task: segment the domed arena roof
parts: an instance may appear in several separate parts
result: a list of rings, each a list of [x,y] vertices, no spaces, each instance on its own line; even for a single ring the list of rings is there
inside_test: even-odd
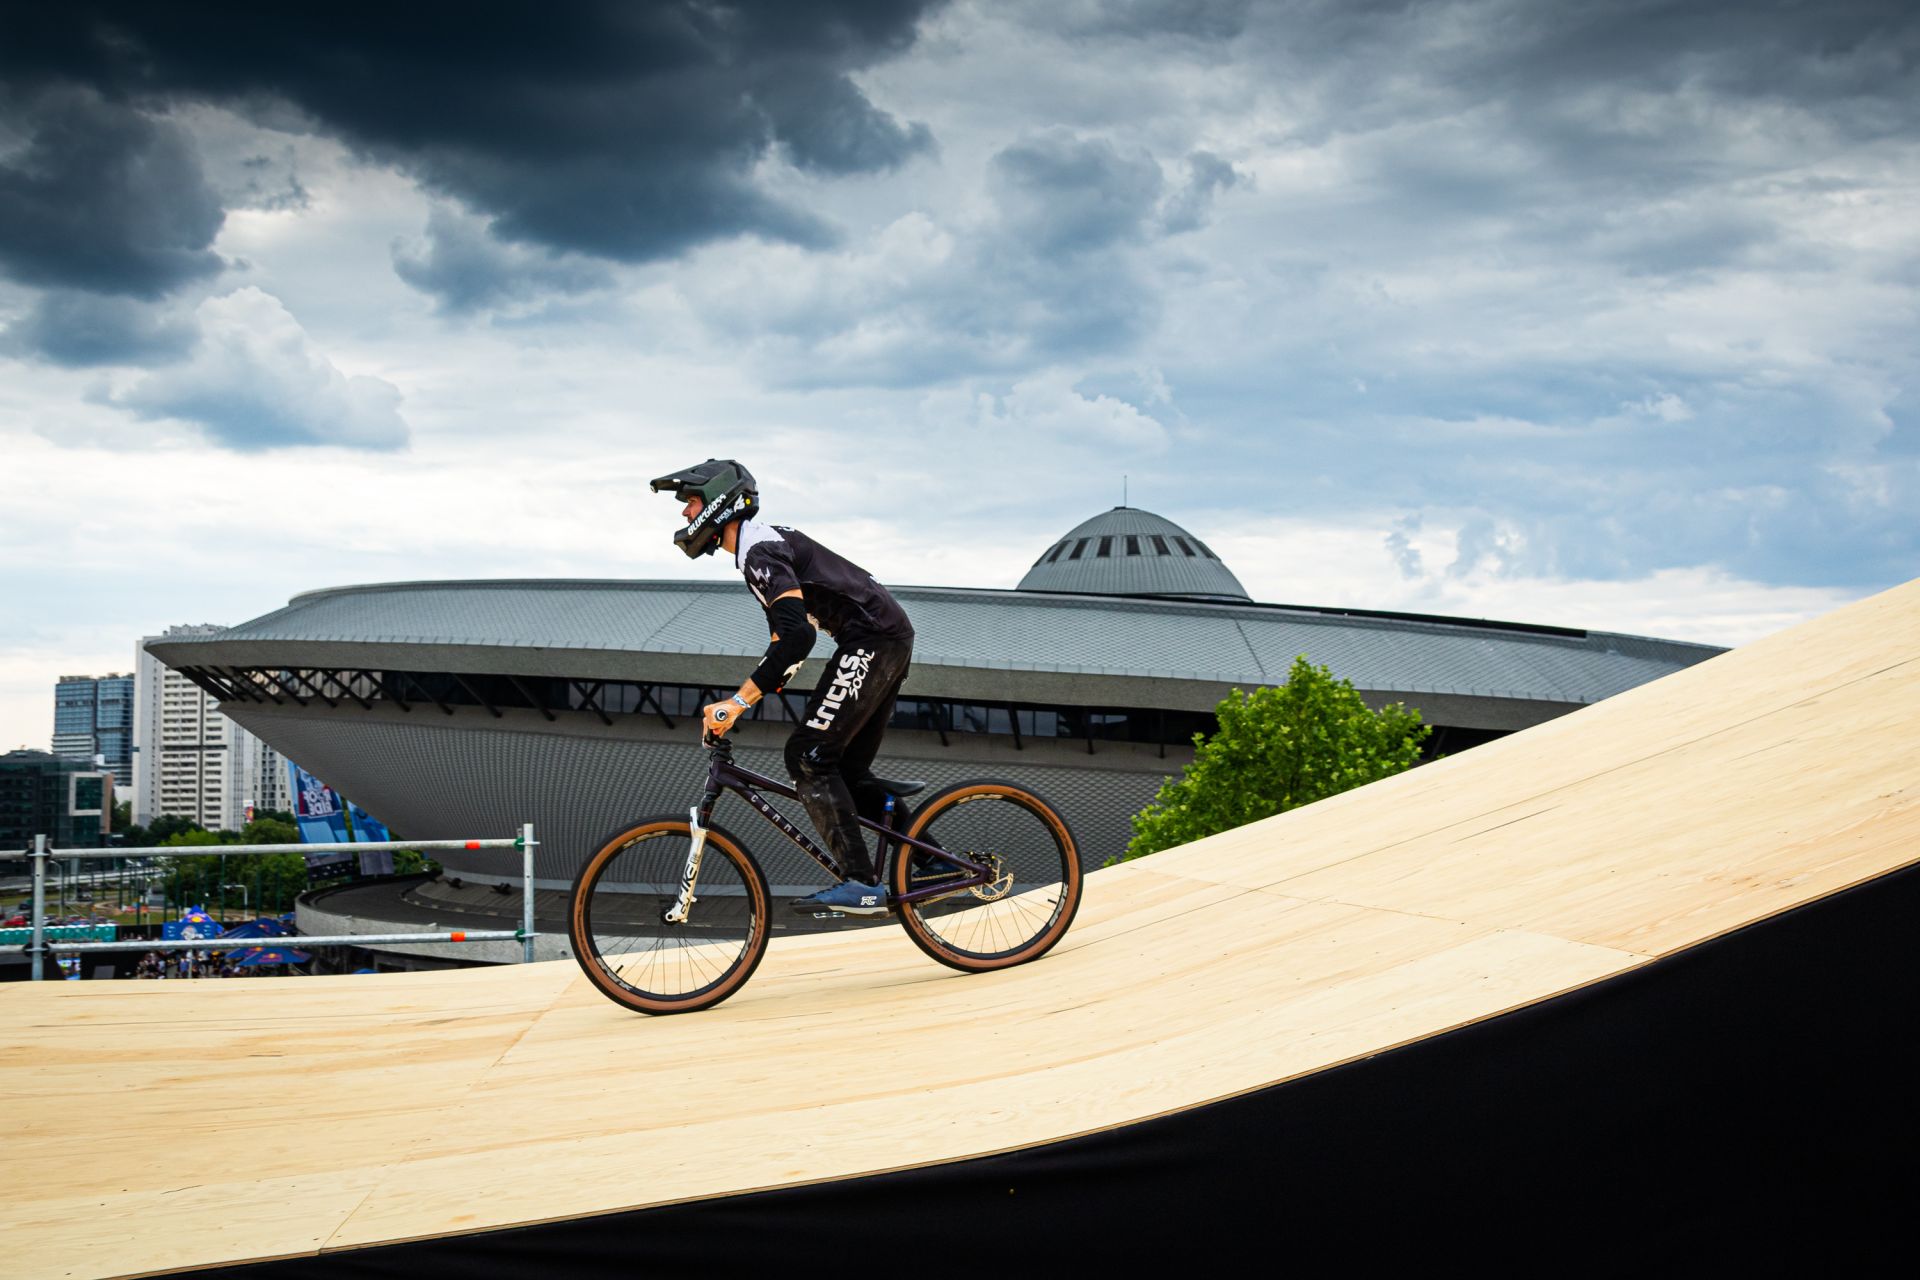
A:
[[[1173,522],[1141,509],[1120,506],[1084,521],[1047,549],[1018,584],[1018,590],[1241,601],[1250,599],[1239,581],[1204,543]]]

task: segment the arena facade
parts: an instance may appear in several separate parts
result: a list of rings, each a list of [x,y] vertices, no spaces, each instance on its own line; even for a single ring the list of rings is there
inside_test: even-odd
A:
[[[1074,827],[1085,864],[1094,868],[1125,849],[1132,816],[1191,759],[1193,734],[1214,728],[1213,709],[1229,691],[1279,683],[1298,654],[1353,682],[1371,705],[1406,702],[1436,727],[1428,749],[1447,754],[1564,714],[1716,655],[1712,646],[1554,627],[1253,602],[1212,549],[1170,520],[1123,506],[1094,516],[1048,546],[1013,590],[893,587],[918,632],[914,660],[876,772],[943,784],[986,775],[1027,784],[1053,800]],[[539,889],[562,892],[599,837],[631,818],[687,811],[704,779],[697,708],[734,689],[765,646],[764,616],[739,582],[553,580],[416,582],[342,587],[302,593],[282,609],[216,634],[160,639],[150,651],[219,699],[222,712],[353,799],[405,837],[420,839],[504,834],[531,820],[539,836]],[[785,731],[820,670],[823,644],[782,698],[768,698],[736,733],[740,762],[779,777]],[[735,800],[723,800],[718,818],[759,855],[778,891],[819,887],[821,872]],[[515,856],[476,852],[445,856],[447,876],[474,885],[519,883]]]

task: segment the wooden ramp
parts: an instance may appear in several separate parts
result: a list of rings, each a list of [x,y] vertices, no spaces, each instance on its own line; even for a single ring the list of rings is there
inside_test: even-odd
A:
[[[931,964],[894,929],[779,941],[742,995],[708,1013],[655,1020],[623,1012],[589,990],[571,962],[432,974],[193,983],[15,983],[0,991],[4,1265],[12,1276],[129,1275],[327,1253],[343,1266],[372,1247],[955,1163],[1103,1132],[1119,1139],[1225,1099],[1254,1094],[1607,981],[1920,860],[1920,581],[1548,724],[1294,813],[1091,876],[1075,930],[1042,962],[1002,974],[963,976]]]

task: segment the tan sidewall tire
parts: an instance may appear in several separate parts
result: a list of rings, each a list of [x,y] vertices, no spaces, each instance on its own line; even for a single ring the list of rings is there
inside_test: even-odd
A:
[[[738,841],[717,827],[708,827],[709,856],[720,850],[740,868],[742,879],[753,896],[757,928],[750,942],[749,953],[718,988],[688,999],[657,999],[642,995],[617,982],[599,963],[588,932],[586,910],[594,877],[620,851],[650,829],[666,828],[690,835],[691,827],[686,819],[662,818],[637,823],[607,837],[578,873],[571,892],[568,913],[568,932],[575,959],[594,986],[617,1004],[636,1011],[656,1015],[690,1012],[712,1007],[736,992],[751,976],[765,954],[770,930],[770,893],[763,874]]]
[[[1067,901],[1048,929],[1026,946],[1008,956],[987,960],[955,954],[927,932],[910,908],[902,907],[898,913],[901,925],[918,948],[941,963],[966,972],[986,972],[1010,967],[1040,958],[1059,941],[1075,918],[1081,898],[1083,879],[1076,846],[1069,828],[1056,809],[1036,793],[1016,784],[987,780],[959,784],[935,795],[917,810],[906,834],[916,840],[938,815],[969,797],[986,793],[1007,796],[1042,819],[1053,831],[1065,854],[1064,882]],[[912,849],[908,847],[897,850],[892,871],[893,889],[896,895],[906,892]]]

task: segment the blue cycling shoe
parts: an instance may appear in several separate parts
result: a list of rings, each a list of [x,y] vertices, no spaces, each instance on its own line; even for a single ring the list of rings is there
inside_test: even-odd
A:
[[[792,900],[790,905],[795,911],[805,914],[828,911],[854,915],[884,915],[890,911],[885,888],[876,884],[865,884],[848,880],[808,896]]]

